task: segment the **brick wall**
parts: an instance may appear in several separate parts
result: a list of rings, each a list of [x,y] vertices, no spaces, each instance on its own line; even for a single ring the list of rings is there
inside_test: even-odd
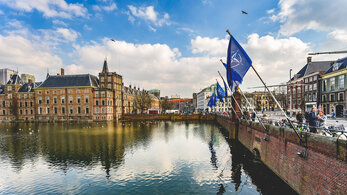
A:
[[[304,147],[300,145],[299,139],[295,134],[292,129],[282,128],[267,125],[268,132],[262,128],[259,123],[252,123],[249,125],[243,120],[238,127],[238,131],[234,132],[237,136],[238,140],[251,151],[257,151],[262,162],[300,194],[345,194],[347,190],[347,156],[346,141],[333,138],[305,132],[300,133],[308,147],[307,151],[308,155],[307,158],[298,157],[297,152],[303,151]],[[229,127],[234,123],[228,118],[217,116],[217,122],[224,127],[230,130],[236,130]],[[263,140],[267,137],[268,141]]]

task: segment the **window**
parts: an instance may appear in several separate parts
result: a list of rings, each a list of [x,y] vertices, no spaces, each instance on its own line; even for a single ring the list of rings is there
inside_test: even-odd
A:
[[[89,97],[87,96],[85,96],[85,103],[89,103]]]
[[[46,97],[46,104],[49,104],[49,97]]]
[[[32,107],[33,106],[33,102],[30,102],[30,106]]]
[[[47,89],[46,94],[49,94],[49,91]]]
[[[108,77],[108,82],[111,82],[111,77]]]
[[[87,89],[85,89],[84,93],[89,93],[89,90]]]
[[[56,107],[54,107],[54,114],[58,114],[58,108]]]
[[[316,81],[317,80],[317,76],[316,75],[313,77],[313,81]]]
[[[323,95],[322,98],[322,102],[326,102],[326,95]]]
[[[63,95],[61,98],[61,103],[64,104],[65,104],[65,97]]]
[[[89,114],[89,107],[87,105],[86,110],[86,114]]]
[[[326,91],[327,87],[327,80],[323,80],[322,91]]]
[[[61,110],[62,110],[62,114],[65,114],[65,107],[62,107]]]
[[[96,106],[98,106],[99,102],[100,101],[96,100]]]
[[[314,83],[313,86],[313,90],[317,90],[317,83]]]
[[[339,66],[340,63],[334,63],[333,66],[333,71],[334,71],[338,70]]]
[[[344,87],[344,75],[340,75],[342,76],[339,76],[339,89],[343,89]]]
[[[6,115],[6,111],[4,109],[3,111],[3,115]]]
[[[95,97],[98,97],[99,95],[99,93],[97,92],[95,92]]]
[[[102,112],[104,115],[105,111],[105,108],[102,108]]]
[[[77,103],[80,104],[81,102],[81,97],[79,96],[77,96]]]
[[[42,108],[40,106],[38,109],[38,114],[42,114]]]
[[[28,102],[25,102],[25,107],[28,107]]]
[[[27,99],[27,94],[24,94],[24,99]]]
[[[77,93],[80,94],[80,90],[77,90]]]
[[[69,103],[72,104],[73,102],[73,97],[71,96],[69,96]]]
[[[343,93],[339,93],[339,101],[343,101],[344,100]]]
[[[314,92],[312,100],[315,101],[317,100],[317,94],[315,93]]]
[[[108,84],[108,87],[109,89],[112,88],[111,84]]]
[[[57,104],[57,97],[55,97],[57,96],[53,97],[53,103],[56,104]]]
[[[309,91],[312,91],[312,85],[309,85]]]
[[[312,82],[312,77],[309,77],[309,82]]]
[[[38,100],[38,104],[42,104],[42,97],[39,97]]]
[[[31,94],[29,94],[29,98],[32,98],[34,96]]]
[[[64,94],[66,92],[63,90],[61,90],[61,94]]]
[[[77,108],[78,114],[81,114],[81,107],[79,107]]]
[[[69,94],[72,94],[72,90],[69,90]]]
[[[335,78],[331,78],[330,81],[331,87],[330,85],[332,91],[333,90],[335,89]]]
[[[102,105],[104,106],[105,105],[105,101],[103,99],[102,101]]]
[[[335,101],[334,94],[331,94],[330,97],[330,101]]]
[[[8,99],[12,99],[12,94],[8,94]]]
[[[54,91],[53,90],[53,94],[56,94],[58,92]]]
[[[105,92],[101,92],[101,97],[105,97]]]
[[[31,108],[30,113],[31,114],[33,114],[33,110]]]
[[[308,85],[305,85],[305,91],[308,91]]]
[[[50,111],[49,107],[46,107],[46,114],[49,114],[50,112]]]
[[[42,94],[42,91],[38,91],[38,94]]]
[[[73,114],[73,107],[71,105],[70,110],[70,114]]]
[[[12,91],[12,86],[8,86],[8,91]]]
[[[99,109],[97,107],[95,110],[96,115],[97,114],[99,113]]]

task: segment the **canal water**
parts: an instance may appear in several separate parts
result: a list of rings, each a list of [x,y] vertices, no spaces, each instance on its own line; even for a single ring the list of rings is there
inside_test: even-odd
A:
[[[228,141],[223,134],[222,128],[212,123],[182,122],[172,122],[163,121],[159,122],[103,123],[0,123],[0,194],[59,194],[63,193],[76,194],[295,194],[295,192],[261,163],[253,159],[252,154],[236,141]]]

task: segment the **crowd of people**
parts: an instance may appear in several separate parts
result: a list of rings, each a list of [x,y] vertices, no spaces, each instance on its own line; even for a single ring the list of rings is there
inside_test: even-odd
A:
[[[316,108],[312,108],[311,112],[306,112],[304,116],[301,111],[296,115],[296,119],[300,127],[301,126],[304,124],[304,118],[306,123],[306,124],[309,128],[311,133],[317,133],[317,129],[324,128],[326,127],[326,122],[327,118],[323,111],[319,109],[318,113]]]

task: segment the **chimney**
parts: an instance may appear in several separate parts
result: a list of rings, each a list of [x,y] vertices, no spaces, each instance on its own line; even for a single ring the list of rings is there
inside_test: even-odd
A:
[[[311,62],[312,61],[312,57],[307,57],[307,64]]]
[[[64,76],[64,70],[65,69],[61,68],[61,75]]]

